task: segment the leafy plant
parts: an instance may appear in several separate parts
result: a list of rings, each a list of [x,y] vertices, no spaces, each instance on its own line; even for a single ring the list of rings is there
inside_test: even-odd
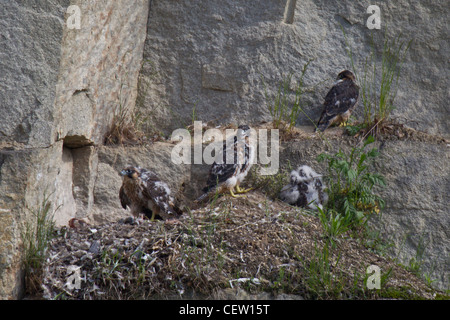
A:
[[[269,97],[265,83],[263,80],[264,92],[268,109],[273,121],[274,127],[278,129],[285,119],[287,111],[288,105],[288,95],[290,90],[289,88],[292,76],[292,73],[285,78],[284,77],[279,86],[276,94],[273,100]]]
[[[332,259],[332,250],[326,242],[322,248],[315,246],[313,256],[307,261],[301,259],[304,274],[302,278],[309,294],[314,298],[322,299],[337,298],[347,291],[347,282],[346,278],[342,273],[337,271],[342,256],[338,253],[336,259]]]
[[[295,93],[295,97],[294,102],[292,106],[291,111],[289,114],[289,128],[287,129],[291,130],[294,127],[296,122],[299,115],[303,110],[301,106],[301,100],[302,96],[304,93],[304,76],[309,65],[312,60],[308,60],[303,67],[301,74]]]
[[[324,230],[325,235],[327,236],[333,245],[336,237],[348,231],[349,225],[352,223],[349,221],[350,217],[342,214],[338,212],[332,211],[327,215],[323,209],[319,207],[318,208],[319,219]]]
[[[405,268],[413,273],[417,276],[425,280],[430,287],[432,283],[436,281],[435,279],[432,279],[429,273],[425,273],[423,266],[425,258],[425,252],[427,245],[424,239],[425,234],[422,234],[419,238],[416,250],[416,254],[410,258],[409,263]],[[434,268],[432,266],[431,270]]]
[[[325,207],[329,219],[338,219],[339,224],[339,230],[345,230],[345,228],[357,228],[364,225],[373,214],[378,214],[385,204],[383,199],[374,192],[374,186],[385,186],[385,182],[384,177],[379,174],[370,172],[367,162],[373,159],[379,155],[377,149],[373,148],[366,152],[365,149],[368,145],[374,142],[374,138],[370,135],[361,148],[356,147],[352,148],[350,155],[346,155],[344,152],[340,151],[334,155],[330,155],[322,153],[318,157],[319,162],[327,161],[328,167],[328,193],[329,199]]]
[[[113,251],[109,252],[105,250],[102,254],[103,269],[102,270],[103,274],[107,277],[109,277],[114,274],[114,273],[122,262],[122,258],[119,252],[120,251]]]

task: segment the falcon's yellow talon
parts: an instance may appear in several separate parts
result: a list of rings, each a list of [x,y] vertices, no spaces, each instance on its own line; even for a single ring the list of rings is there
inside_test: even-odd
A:
[[[235,198],[240,198],[245,196],[242,195],[236,195],[233,191],[233,189],[230,189],[230,195]]]
[[[243,194],[241,193],[246,193],[252,190],[253,190],[253,188],[243,189],[242,189],[238,186],[236,186],[236,188],[237,192],[235,193]]]

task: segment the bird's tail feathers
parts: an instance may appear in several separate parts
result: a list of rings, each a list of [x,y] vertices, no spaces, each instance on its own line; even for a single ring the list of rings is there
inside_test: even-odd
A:
[[[199,203],[205,201],[208,197],[209,199],[209,194],[208,192],[203,194],[200,197],[195,200],[196,203]]]
[[[200,203],[209,200],[214,194],[215,196],[216,190],[217,192],[217,187],[213,186],[215,187],[206,187],[201,190],[205,193],[198,198],[193,202],[197,203]]]
[[[174,213],[179,216],[183,214],[182,208],[181,210],[178,205],[174,204],[172,208],[171,208]]]
[[[168,213],[176,217],[177,217],[183,214],[183,212],[180,208],[179,206],[179,202],[177,200],[173,200],[169,202],[169,205],[167,209],[166,207],[167,213]]]
[[[329,125],[329,121],[326,119],[320,119],[318,125],[317,123],[317,127],[316,127],[314,132],[318,132],[318,131],[322,132],[326,130],[327,129]]]

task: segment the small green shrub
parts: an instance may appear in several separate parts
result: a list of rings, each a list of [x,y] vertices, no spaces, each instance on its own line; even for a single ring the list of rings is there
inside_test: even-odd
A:
[[[315,245],[313,254],[308,261],[300,259],[302,266],[303,275],[302,276],[308,299],[337,299],[345,297],[350,290],[349,279],[346,275],[337,270],[341,260],[341,253],[336,253],[337,256],[333,257],[334,250],[330,247],[328,243],[325,243],[322,248]]]
[[[272,118],[273,124],[275,128],[279,129],[281,125],[286,118],[286,114],[288,111],[288,97],[290,90],[289,88],[292,77],[292,73],[283,78],[279,86],[275,98],[271,99],[267,91],[266,85],[263,80],[264,92],[268,109],[270,114]]]
[[[357,229],[365,224],[373,214],[378,214],[385,204],[383,199],[374,192],[374,186],[385,186],[385,182],[384,177],[379,174],[370,171],[367,162],[376,158],[379,154],[377,149],[373,148],[366,152],[365,149],[368,145],[374,142],[374,138],[370,136],[361,148],[353,147],[349,156],[340,151],[334,155],[325,154],[323,153],[318,156],[318,162],[326,161],[328,165],[328,174],[327,178],[328,192],[329,199],[325,207],[328,219],[332,219],[336,229],[340,232],[344,231],[348,228]]]
[[[346,232],[351,224],[351,217],[332,210],[331,209],[327,215],[323,208],[318,207],[318,211],[319,219],[324,230],[324,234],[328,237],[332,245],[334,244],[334,239],[340,235]]]

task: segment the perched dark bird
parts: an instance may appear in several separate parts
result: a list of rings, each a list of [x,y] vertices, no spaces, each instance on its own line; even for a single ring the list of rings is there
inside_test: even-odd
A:
[[[357,106],[359,95],[359,88],[356,84],[354,74],[348,70],[344,70],[338,74],[337,81],[327,94],[325,98],[323,110],[317,125],[315,131],[323,131],[331,125],[335,123],[346,123],[355,107]]]
[[[152,220],[157,216],[164,220],[176,218],[183,212],[177,207],[171,194],[171,190],[167,184],[159,179],[157,175],[153,172],[139,167],[130,166],[122,170],[120,174],[123,178],[123,182],[119,192],[119,196],[122,207],[125,209],[129,207],[133,216],[138,217],[142,213]]]
[[[196,200],[203,201],[211,195],[217,193],[229,192],[232,197],[239,197],[235,193],[234,189],[236,188],[236,193],[241,194],[249,191],[252,189],[241,189],[240,185],[243,181],[248,173],[253,163],[255,156],[255,149],[250,140],[251,128],[247,125],[242,125],[238,127],[236,135],[232,136],[228,140],[223,142],[222,150],[217,154],[214,162],[211,166],[207,181],[207,185],[203,190],[204,194]],[[227,155],[232,154],[232,161],[227,163]]]
[[[316,206],[322,208],[328,199],[328,195],[324,192],[325,186],[322,181],[321,176],[308,166],[304,165],[292,171],[290,177],[290,183],[284,187],[282,189],[280,193],[280,199],[288,204],[311,209],[316,209]]]

